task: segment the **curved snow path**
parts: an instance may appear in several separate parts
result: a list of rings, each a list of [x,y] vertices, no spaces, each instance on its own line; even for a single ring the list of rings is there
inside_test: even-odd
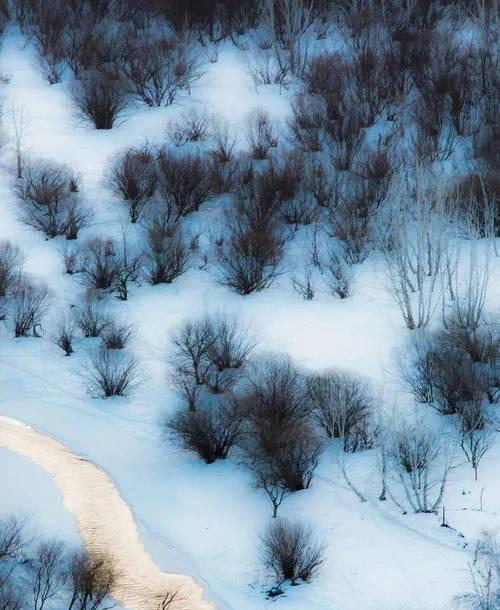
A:
[[[121,604],[131,610],[158,610],[161,601],[167,593],[179,592],[171,610],[214,610],[215,606],[205,600],[202,589],[191,577],[161,572],[149,555],[139,539],[136,524],[131,511],[108,476],[91,462],[73,453],[61,443],[12,418],[0,416],[0,444],[30,459],[49,473],[62,494],[64,505],[73,515],[77,523],[86,548],[91,553],[107,552],[113,562],[117,575],[113,596]]]

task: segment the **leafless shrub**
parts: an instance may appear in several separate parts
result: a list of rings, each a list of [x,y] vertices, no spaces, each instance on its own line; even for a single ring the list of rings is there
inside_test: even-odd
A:
[[[130,283],[134,282],[139,284],[143,268],[144,258],[142,252],[138,252],[137,246],[129,243],[127,231],[124,229],[122,232],[122,237],[117,246],[116,253],[116,272],[113,287],[113,291],[119,299],[124,301],[128,300]]]
[[[217,163],[222,164],[228,163],[233,160],[234,151],[236,144],[236,136],[232,127],[228,122],[222,119],[212,120],[212,134],[213,146],[210,151],[211,156]]]
[[[355,186],[346,194],[339,198],[338,203],[330,208],[327,219],[327,228],[330,235],[337,238],[340,242],[342,247],[340,255],[347,264],[360,264],[366,260],[372,248],[374,236],[374,223],[377,210],[377,204],[371,192],[365,184],[357,182]]]
[[[204,142],[210,137],[210,126],[211,122],[210,117],[206,110],[202,108],[196,108],[182,114],[181,119],[173,123],[168,126],[168,135],[176,146],[181,146],[190,142]]]
[[[21,249],[7,240],[0,241],[0,299],[7,296],[15,285],[22,271],[24,260],[24,256]]]
[[[175,154],[165,148],[160,151],[158,163],[159,193],[161,200],[165,207],[166,220],[178,221],[182,217],[196,211],[211,195],[212,187],[210,178],[211,174],[209,165],[202,156],[194,154]]]
[[[350,111],[336,120],[329,122],[326,126],[326,130],[330,140],[330,157],[333,165],[337,171],[346,171],[351,169],[355,159],[356,155],[360,148],[364,138],[361,121],[358,115],[355,111]]]
[[[240,294],[245,295],[268,288],[280,273],[280,267],[284,253],[284,246],[285,242],[280,225],[276,219],[268,214],[259,218],[249,217],[248,210],[244,203],[239,202],[235,208],[226,213],[226,225],[224,233],[216,244],[216,259],[215,264],[220,282]]]
[[[371,434],[373,422],[373,399],[368,384],[363,380],[351,374],[340,371],[330,371],[325,373],[311,376],[306,380],[309,399],[311,403],[315,420],[330,438],[340,438],[344,451],[355,451],[371,447],[373,440]]]
[[[326,282],[331,293],[337,296],[341,299],[345,299],[351,296],[353,276],[352,268],[333,251],[330,254],[329,259],[325,266],[327,274]]]
[[[89,225],[92,219],[92,214],[81,202],[78,196],[78,178],[68,167],[53,162],[41,161],[34,161],[24,165],[22,176],[16,188],[17,195],[23,204],[24,219],[27,224],[45,233],[47,237],[52,238],[58,235],[65,235],[67,239],[76,239],[80,230]]]
[[[495,435],[494,430],[489,424],[480,403],[467,406],[462,412],[459,425],[460,445],[467,459],[474,470],[475,479],[477,482],[478,476],[478,468],[481,461],[493,444]]]
[[[289,581],[296,585],[299,581],[308,582],[313,579],[324,562],[326,547],[316,539],[311,528],[300,523],[291,523],[281,520],[272,524],[261,538],[261,558],[265,567],[272,570],[277,580],[278,590],[284,582]]]
[[[472,592],[468,593],[457,598],[458,607],[466,608],[470,610],[494,610],[497,605],[500,598],[500,553],[497,542],[490,532],[484,532],[482,537],[476,544],[474,556],[474,560],[469,567],[471,576],[471,584]]]
[[[289,71],[290,69],[286,61],[279,61],[275,55],[265,50],[253,52],[251,61],[248,68],[249,73],[255,86],[276,85],[286,88],[290,85]]]
[[[110,239],[105,239],[96,237],[85,242],[81,248],[79,253],[80,263],[79,268],[89,288],[97,290],[113,290],[118,271],[118,267],[115,243]]]
[[[400,375],[402,381],[406,387],[413,395],[416,401],[423,403],[430,404],[434,402],[434,369],[433,348],[434,346],[432,338],[428,333],[420,332],[410,339],[408,347],[399,359]]]
[[[160,218],[152,222],[148,229],[148,237],[147,248],[145,254],[146,265],[148,280],[154,285],[162,283],[170,283],[185,272],[189,267],[191,259],[191,253],[181,230],[177,224],[162,223]]]
[[[323,149],[324,139],[323,127],[324,123],[324,115],[322,107],[314,97],[306,97],[303,95],[298,95],[295,99],[292,105],[292,115],[288,122],[288,126],[290,131],[292,140],[301,150],[312,153],[319,152]]]
[[[266,111],[262,110],[256,110],[248,116],[246,130],[246,137],[253,159],[260,160],[266,159],[271,148],[276,148],[278,144],[278,136],[275,127],[272,122],[270,117]]]
[[[301,270],[292,277],[292,284],[295,291],[305,300],[312,300],[315,294],[315,290],[313,281],[314,269],[311,265],[305,264]]]
[[[81,331],[84,337],[99,337],[107,326],[110,324],[110,319],[106,312],[103,301],[93,296],[88,296],[83,305],[75,310],[75,323]]]
[[[135,334],[133,327],[131,325],[124,323],[119,323],[112,321],[103,329],[102,336],[103,344],[106,350],[119,349],[124,349]]]
[[[121,350],[110,350],[105,348],[101,348],[92,353],[86,364],[85,378],[89,395],[96,398],[106,398],[116,396],[128,396],[137,384],[139,380],[138,371],[138,363],[134,358],[120,353]]]
[[[34,23],[32,29],[32,34],[35,38],[39,54],[40,62],[45,76],[51,85],[60,82],[64,71],[64,44],[63,40],[65,24],[68,16],[64,3],[60,2],[56,2],[53,6],[39,5],[35,8]]]
[[[72,100],[77,110],[83,119],[89,122],[97,129],[111,129],[129,106],[130,98],[127,88],[119,74],[109,71],[93,71],[75,85],[72,91]]]
[[[449,160],[456,149],[458,144],[457,134],[454,126],[448,119],[446,112],[446,107],[443,100],[433,98],[429,99],[419,96],[416,102],[413,115],[416,133],[413,142],[413,146],[415,157],[419,160],[431,162]]]
[[[58,323],[56,329],[54,337],[54,343],[64,351],[66,356],[70,356],[73,352],[73,343],[75,339],[76,331],[75,320],[64,316]]]
[[[113,562],[106,554],[93,556],[84,551],[76,551],[69,561],[68,579],[70,591],[70,598],[69,607],[75,610],[103,610],[112,604],[111,599],[117,576],[113,568]]]
[[[459,181],[456,187],[457,191],[457,195],[456,199],[462,215],[465,220],[472,220],[475,227],[481,237],[491,235],[500,236],[500,176],[494,172],[487,172],[483,174],[473,173],[466,176]]]
[[[450,444],[449,439],[444,439],[437,433],[431,430],[421,421],[413,423],[404,423],[393,433],[388,450],[388,455],[390,467],[395,476],[395,481],[399,485],[410,508],[415,512],[433,512],[439,507],[444,494],[449,472],[452,466],[453,448]]]
[[[167,106],[173,104],[177,98],[180,91],[184,89],[189,91],[192,86],[204,73],[204,65],[201,54],[195,52],[193,48],[172,38],[156,37],[150,35],[138,36],[136,31],[132,31],[125,43],[124,60],[122,67],[124,73],[131,84],[136,96],[149,106]]]
[[[242,326],[238,319],[233,316],[219,314],[211,317],[207,316],[195,322],[187,322],[173,335],[174,351],[172,357],[172,363],[176,372],[176,383],[192,411],[196,409],[196,400],[203,385],[210,393],[219,394],[224,393],[232,387],[241,375],[254,345],[248,329]]]
[[[14,289],[12,297],[12,313],[15,337],[27,337],[30,333],[34,336],[40,336],[42,319],[48,311],[49,303],[49,291],[47,286],[42,283],[37,283],[26,277],[21,276],[18,280]]]
[[[392,192],[391,215],[380,239],[380,245],[386,262],[389,282],[389,290],[400,309],[408,329],[424,328],[428,325],[438,304],[441,290],[444,266],[444,253],[447,240],[446,225],[448,221],[446,193],[442,187],[432,182],[428,175],[424,176],[420,167],[416,169],[412,182],[413,186],[409,188],[403,184],[398,184]]]
[[[231,449],[242,439],[243,429],[243,420],[237,404],[229,398],[215,404],[198,407],[196,411],[189,410],[179,412],[173,419],[169,421],[168,425],[175,438],[177,438],[185,448],[196,452],[208,465],[219,459],[226,459]]]
[[[247,434],[244,445],[247,466],[254,474],[257,486],[266,492],[272,504],[275,517],[281,503],[289,493],[309,488],[322,451],[321,443],[309,425],[308,421],[310,410],[302,377],[289,360],[269,357],[255,363],[248,373],[244,392],[238,400],[247,420]]]
[[[129,149],[124,152],[115,160],[109,176],[109,183],[115,194],[128,204],[130,220],[133,224],[138,220],[142,212],[151,200],[155,192],[157,184],[157,178],[154,157],[150,149],[146,146],[139,149]]]

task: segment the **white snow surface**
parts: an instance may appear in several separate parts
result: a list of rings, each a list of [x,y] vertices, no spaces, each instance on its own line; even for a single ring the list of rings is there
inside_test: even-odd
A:
[[[64,241],[49,240],[20,223],[15,198],[11,190],[14,160],[11,107],[22,107],[29,122],[25,145],[31,155],[66,162],[82,174],[82,192],[96,213],[97,229],[103,235],[118,235],[126,212],[105,186],[104,173],[113,155],[125,147],[162,140],[168,122],[192,106],[205,105],[209,111],[228,117],[239,126],[252,108],[264,107],[276,118],[285,121],[289,98],[272,87],[256,91],[245,69],[246,54],[228,45],[221,47],[220,58],[190,96],[174,107],[156,109],[135,108],[119,127],[102,133],[80,123],[73,113],[69,95],[70,77],[52,87],[44,81],[31,46],[13,28],[4,40],[0,55],[1,70],[11,75],[11,82],[3,87],[3,123],[8,141],[2,151],[0,181],[0,239],[9,238],[26,253],[26,270],[49,283],[54,299],[43,338],[14,340],[6,327],[0,327],[0,414],[22,420],[90,459],[107,472],[131,508],[147,550],[164,571],[193,576],[220,610],[450,610],[455,596],[468,587],[468,566],[474,541],[484,529],[494,532],[500,528],[500,490],[498,473],[500,443],[481,462],[479,482],[474,482],[472,469],[466,463],[453,470],[445,500],[450,528],[441,528],[438,515],[405,515],[389,502],[378,502],[379,481],[374,453],[364,452],[349,457],[352,476],[370,499],[364,504],[346,487],[335,461],[336,446],[327,446],[310,490],[293,494],[280,508],[280,515],[314,524],[328,546],[327,559],[318,578],[313,583],[290,588],[273,602],[264,596],[272,580],[258,565],[258,536],[272,520],[268,501],[236,458],[208,466],[163,436],[163,421],[178,408],[178,398],[170,387],[166,357],[169,351],[169,332],[183,320],[214,311],[236,312],[253,329],[261,350],[288,353],[298,365],[313,370],[337,365],[369,378],[388,404],[413,410],[413,402],[399,386],[395,372],[397,355],[407,336],[400,313],[384,287],[383,274],[375,259],[359,267],[353,297],[342,302],[322,293],[312,303],[301,300],[284,277],[268,291],[242,298],[217,285],[207,271],[191,270],[170,286],[141,286],[132,289],[130,301],[109,304],[117,314],[136,326],[137,332],[132,348],[141,364],[143,382],[129,399],[101,401],[87,397],[81,376],[84,341],[69,359],[49,340],[52,326],[62,310],[77,302],[85,289],[75,278],[64,274],[61,252]],[[77,530],[48,475],[22,457],[0,448],[0,515],[16,512],[30,515],[39,532],[75,543]],[[497,258],[492,263],[488,310],[497,314],[500,302],[500,272]],[[219,201],[210,201],[198,215],[207,224],[220,218]],[[91,236],[97,231],[95,225],[84,232]],[[483,511],[478,510],[483,487]]]

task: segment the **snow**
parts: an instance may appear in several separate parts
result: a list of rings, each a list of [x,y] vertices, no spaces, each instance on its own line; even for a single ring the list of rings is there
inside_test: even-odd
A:
[[[43,80],[32,48],[13,28],[3,42],[0,59],[3,71],[11,74],[11,82],[4,87],[3,124],[9,140],[2,152],[0,179],[0,237],[15,241],[26,253],[26,270],[47,281],[54,296],[44,338],[14,340],[6,328],[0,327],[0,414],[18,419],[53,437],[106,471],[131,508],[147,551],[164,571],[192,575],[221,610],[312,610],[451,610],[454,597],[467,587],[470,547],[481,531],[500,529],[500,493],[498,485],[499,446],[487,454],[480,467],[480,481],[476,483],[467,463],[454,470],[445,501],[450,528],[441,528],[438,515],[402,515],[393,504],[377,502],[378,478],[375,459],[371,451],[351,457],[352,477],[362,486],[370,501],[361,504],[340,476],[334,447],[327,447],[311,489],[286,499],[279,514],[316,524],[319,536],[328,543],[327,560],[317,581],[292,589],[272,602],[263,595],[272,582],[259,567],[257,551],[258,536],[272,520],[268,502],[236,458],[209,466],[173,445],[163,434],[163,423],[179,402],[170,387],[166,363],[170,332],[183,320],[214,311],[236,312],[253,329],[260,350],[289,354],[298,365],[311,370],[337,366],[365,375],[389,404],[412,409],[413,405],[398,383],[394,362],[408,335],[398,309],[385,289],[380,263],[370,260],[358,269],[353,297],[343,302],[323,293],[308,303],[294,293],[285,277],[267,291],[242,298],[215,284],[212,274],[195,268],[170,286],[133,288],[128,303],[114,302],[109,306],[138,329],[132,348],[141,363],[143,382],[129,399],[101,401],[87,397],[81,378],[85,341],[78,345],[76,354],[69,359],[48,339],[61,310],[78,301],[84,289],[76,279],[64,275],[61,257],[62,240],[48,241],[19,222],[11,187],[13,162],[12,122],[9,114],[13,106],[22,107],[29,122],[25,145],[31,155],[67,162],[82,175],[82,192],[96,213],[97,230],[104,235],[118,235],[124,210],[105,187],[105,171],[110,159],[124,147],[162,140],[168,122],[190,107],[205,105],[211,113],[227,117],[241,128],[249,111],[262,106],[284,122],[288,111],[288,97],[272,87],[256,91],[247,72],[245,52],[222,44],[219,59],[190,97],[174,107],[156,109],[135,108],[121,125],[110,132],[98,132],[78,122],[69,99],[70,76],[61,84],[51,86]],[[48,475],[22,457],[0,448],[0,515],[15,512],[27,513],[40,533],[76,542],[75,524]],[[497,258],[492,265],[488,309],[493,314],[500,310],[500,272]],[[216,203],[210,202],[200,214],[207,223],[221,219]],[[478,511],[481,488],[484,492],[484,511]],[[94,235],[96,226],[84,231]]]

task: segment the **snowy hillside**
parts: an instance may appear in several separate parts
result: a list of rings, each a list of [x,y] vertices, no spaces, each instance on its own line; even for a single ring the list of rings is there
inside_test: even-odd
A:
[[[106,473],[131,512],[146,552],[163,572],[194,578],[208,603],[221,610],[451,610],[483,580],[485,565],[491,570],[489,606],[478,595],[467,600],[471,608],[500,609],[500,555],[492,550],[500,529],[500,239],[497,21],[478,9],[458,9],[458,3],[429,3],[429,10],[378,7],[320,2],[270,0],[253,16],[256,2],[219,3],[214,34],[189,2],[190,27],[179,26],[179,12],[135,7],[134,2],[11,2],[0,51],[2,113],[0,163],[0,610],[44,610],[23,593],[23,567],[2,556],[2,528],[12,516],[25,520],[26,530],[71,546],[87,544],[67,481],[39,467],[28,446],[7,435],[10,419],[21,421]],[[322,561],[312,578],[283,579],[262,559],[263,537],[277,524],[303,523],[321,549]],[[173,85],[175,100],[149,107],[138,92],[133,63],[153,57],[154,48],[193,63],[193,75]],[[98,129],[78,106],[95,79],[99,88],[125,86],[124,108],[110,129]],[[75,75],[67,40],[90,26],[114,61],[92,59]],[[224,455],[210,446],[212,428],[235,434]],[[107,392],[102,378],[129,364],[121,390]],[[459,77],[471,99],[457,110],[451,87]],[[62,46],[43,44],[57,36],[51,16],[63,15]],[[66,608],[65,583],[44,607]],[[453,66],[452,82],[434,84],[447,61]],[[94,333],[81,320],[91,313],[103,327]],[[7,604],[7,586],[19,591],[19,606]],[[169,607],[197,609],[181,596]],[[75,235],[69,235],[69,217],[82,220]],[[149,36],[154,44],[140,57],[140,44]],[[110,606],[102,605],[81,604],[80,610],[99,610]],[[111,345],[113,329],[126,346]],[[126,200],[125,189],[146,191]],[[273,84],[262,83],[262,72],[271,73]],[[195,332],[207,334],[187,347]],[[73,483],[85,496],[84,480]]]

